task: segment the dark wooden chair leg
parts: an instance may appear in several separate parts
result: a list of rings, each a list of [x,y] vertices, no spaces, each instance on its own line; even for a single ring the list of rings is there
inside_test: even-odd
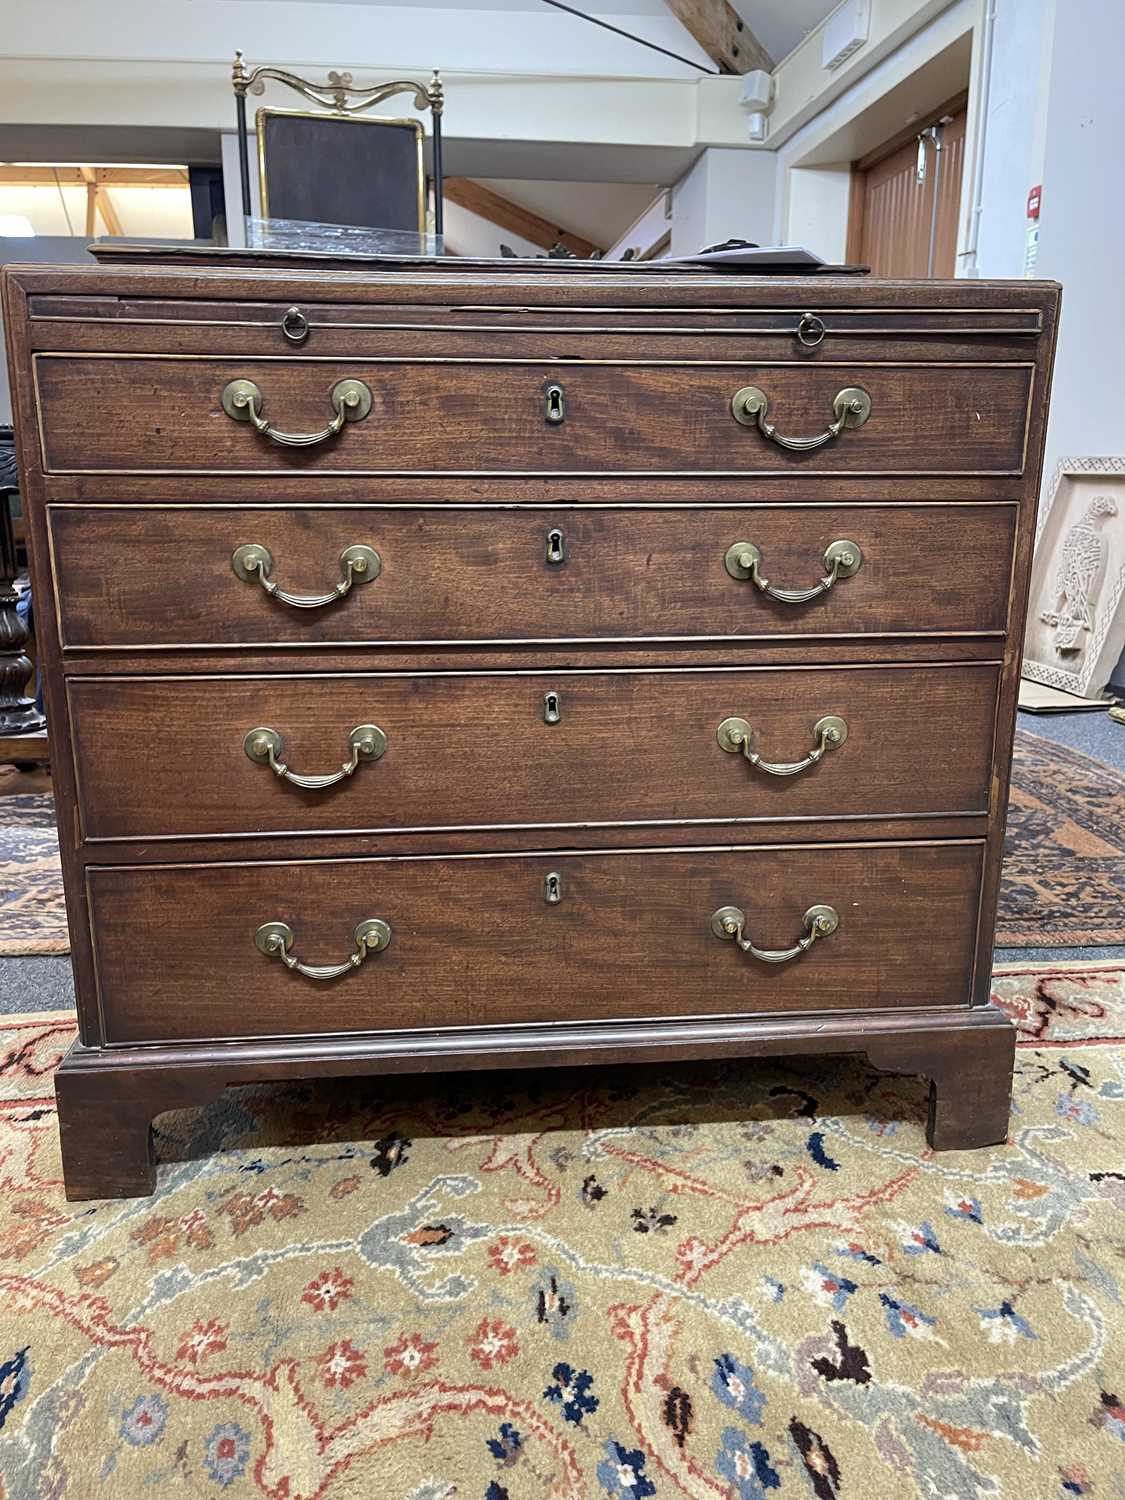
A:
[[[152,1139],[152,1121],[160,1112],[205,1103],[223,1090],[222,1078],[196,1076],[99,1067],[82,1048],[74,1047],[54,1075],[65,1193],[68,1200],[149,1196],[155,1189],[155,1164]]]
[[[927,1034],[881,1039],[867,1048],[869,1060],[879,1071],[917,1074],[930,1078],[927,1141],[934,1150],[971,1150],[1007,1141],[1016,1033],[1001,1013],[983,1006],[969,1013],[965,1024],[939,1026]]]

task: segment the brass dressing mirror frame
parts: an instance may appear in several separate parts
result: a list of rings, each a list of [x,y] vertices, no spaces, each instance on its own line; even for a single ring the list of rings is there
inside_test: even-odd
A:
[[[243,216],[252,215],[246,95],[264,93],[266,81],[271,79],[293,90],[320,108],[313,110],[261,108],[255,113],[259,183],[262,217],[269,217],[263,121],[271,117],[350,120],[363,124],[414,128],[416,134],[418,178],[418,232],[426,232],[426,178],[423,153],[425,130],[420,119],[381,117],[361,118],[365,111],[401,94],[412,94],[415,108],[432,113],[433,125],[434,233],[443,234],[442,120],[444,101],[443,85],[436,68],[428,87],[411,80],[396,80],[366,88],[353,87],[351,73],[331,71],[322,85],[282,69],[265,66],[247,70],[241,50],[235,53],[232,76],[236,107]]]

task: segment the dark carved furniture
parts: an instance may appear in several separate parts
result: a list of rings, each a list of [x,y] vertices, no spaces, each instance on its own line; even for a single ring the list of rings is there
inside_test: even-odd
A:
[[[13,434],[11,429],[0,429],[0,763],[11,761],[21,763],[46,759],[44,750],[46,720],[25,690],[34,668],[26,653],[28,631],[17,610],[18,595],[15,588],[15,580],[20,570],[10,506],[19,489]]]
[[[228,260],[8,271],[4,299],[51,714],[81,1031],[57,1081],[67,1191],[74,1197],[140,1194],[152,1189],[151,1118],[245,1079],[840,1051],[931,1079],[930,1144],[963,1149],[1005,1138],[1014,1032],[987,1000],[1019,659],[1059,291],[1034,282],[882,283],[855,277],[763,279],[649,265],[447,262],[359,269],[231,254]]]

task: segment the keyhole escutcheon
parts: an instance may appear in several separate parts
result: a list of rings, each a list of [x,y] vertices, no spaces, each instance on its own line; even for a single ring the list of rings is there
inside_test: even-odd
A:
[[[564,422],[566,413],[564,386],[557,382],[552,382],[546,386],[545,395],[545,420],[550,425],[558,425]]]

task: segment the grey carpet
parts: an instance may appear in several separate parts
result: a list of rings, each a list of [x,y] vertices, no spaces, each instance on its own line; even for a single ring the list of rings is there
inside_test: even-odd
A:
[[[1109,718],[1108,713],[1090,711],[1064,714],[1018,714],[1018,726],[1028,732],[1061,743],[1125,772],[1125,726]]]
[[[65,1009],[74,1005],[74,990],[69,956],[0,957],[0,1014],[16,1014],[33,1011]]]

